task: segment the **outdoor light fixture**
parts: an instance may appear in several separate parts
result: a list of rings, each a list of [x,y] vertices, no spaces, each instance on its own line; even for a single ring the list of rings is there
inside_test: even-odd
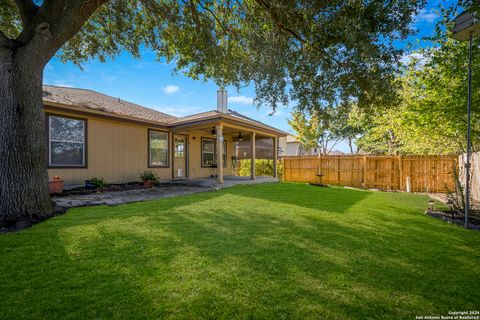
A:
[[[465,188],[466,192],[465,198],[465,228],[468,228],[468,218],[470,206],[470,185],[469,187],[470,179],[470,133],[471,111],[472,81],[472,53],[473,37],[480,34],[480,22],[475,13],[464,12],[454,19],[454,26],[451,37],[456,40],[461,41],[469,41],[469,51],[468,74],[468,87],[467,110],[467,148],[465,168],[466,178]]]
[[[243,141],[242,133],[240,131],[239,134],[237,138],[237,141]]]

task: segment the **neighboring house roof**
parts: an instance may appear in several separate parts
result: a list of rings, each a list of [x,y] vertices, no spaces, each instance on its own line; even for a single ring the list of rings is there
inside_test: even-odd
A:
[[[242,122],[251,124],[264,129],[274,131],[285,136],[287,134],[282,131],[258,121],[243,115],[233,110],[228,110],[228,113],[223,113],[217,110],[213,110],[183,117],[177,117],[148,108],[126,101],[103,94],[92,90],[45,85],[43,95],[43,101],[47,104],[49,103],[82,108],[108,113],[124,117],[151,122],[166,126],[173,127],[194,122],[220,118],[228,120],[236,120]]]

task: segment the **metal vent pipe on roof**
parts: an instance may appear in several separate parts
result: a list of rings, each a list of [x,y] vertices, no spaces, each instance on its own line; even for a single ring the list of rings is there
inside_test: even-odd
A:
[[[222,88],[217,91],[217,111],[224,113],[227,113],[228,111],[228,95],[227,90],[226,90]]]

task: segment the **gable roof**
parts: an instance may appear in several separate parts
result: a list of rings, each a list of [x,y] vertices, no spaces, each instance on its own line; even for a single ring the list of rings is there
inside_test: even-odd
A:
[[[147,121],[156,122],[163,124],[176,120],[177,118],[173,116],[123,100],[106,95],[92,90],[84,89],[61,87],[47,85],[43,87],[43,98],[44,102],[48,102],[71,106],[75,106],[100,111]]]
[[[284,132],[261,122],[248,117],[229,109],[227,113],[223,113],[217,110],[208,111],[182,117],[177,117],[133,103],[106,95],[92,90],[46,85],[43,88],[43,100],[45,104],[58,104],[64,106],[78,107],[89,110],[103,112],[136,120],[145,121],[168,127],[173,127],[199,121],[206,121],[214,119],[223,119],[237,121],[245,123],[271,131],[287,135]]]

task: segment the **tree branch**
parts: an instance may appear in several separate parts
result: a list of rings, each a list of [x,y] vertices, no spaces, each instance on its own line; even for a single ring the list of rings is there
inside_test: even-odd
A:
[[[32,0],[15,0],[15,3],[19,11],[23,24],[23,25],[25,29],[38,11],[39,6],[36,6]]]
[[[13,40],[9,38],[0,30],[0,48],[12,48],[14,44],[14,40]]]
[[[322,46],[315,45],[315,43],[309,43],[300,35],[292,29],[285,26],[283,22],[280,19],[277,13],[273,7],[268,4],[265,0],[254,0],[258,5],[266,10],[270,15],[274,23],[281,32],[285,34],[289,35],[299,42],[302,46],[307,48],[309,47],[315,49],[326,58],[329,59],[338,66],[347,72],[351,74],[354,79],[360,84],[362,82],[360,78],[354,70],[349,66],[342,61],[337,59],[332,55]]]
[[[39,67],[44,66],[58,50],[80,30],[83,25],[95,11],[95,10],[110,0],[44,0],[42,6],[37,8],[38,12],[34,16],[18,37],[16,41],[18,47],[15,53],[22,59],[29,61]]]

